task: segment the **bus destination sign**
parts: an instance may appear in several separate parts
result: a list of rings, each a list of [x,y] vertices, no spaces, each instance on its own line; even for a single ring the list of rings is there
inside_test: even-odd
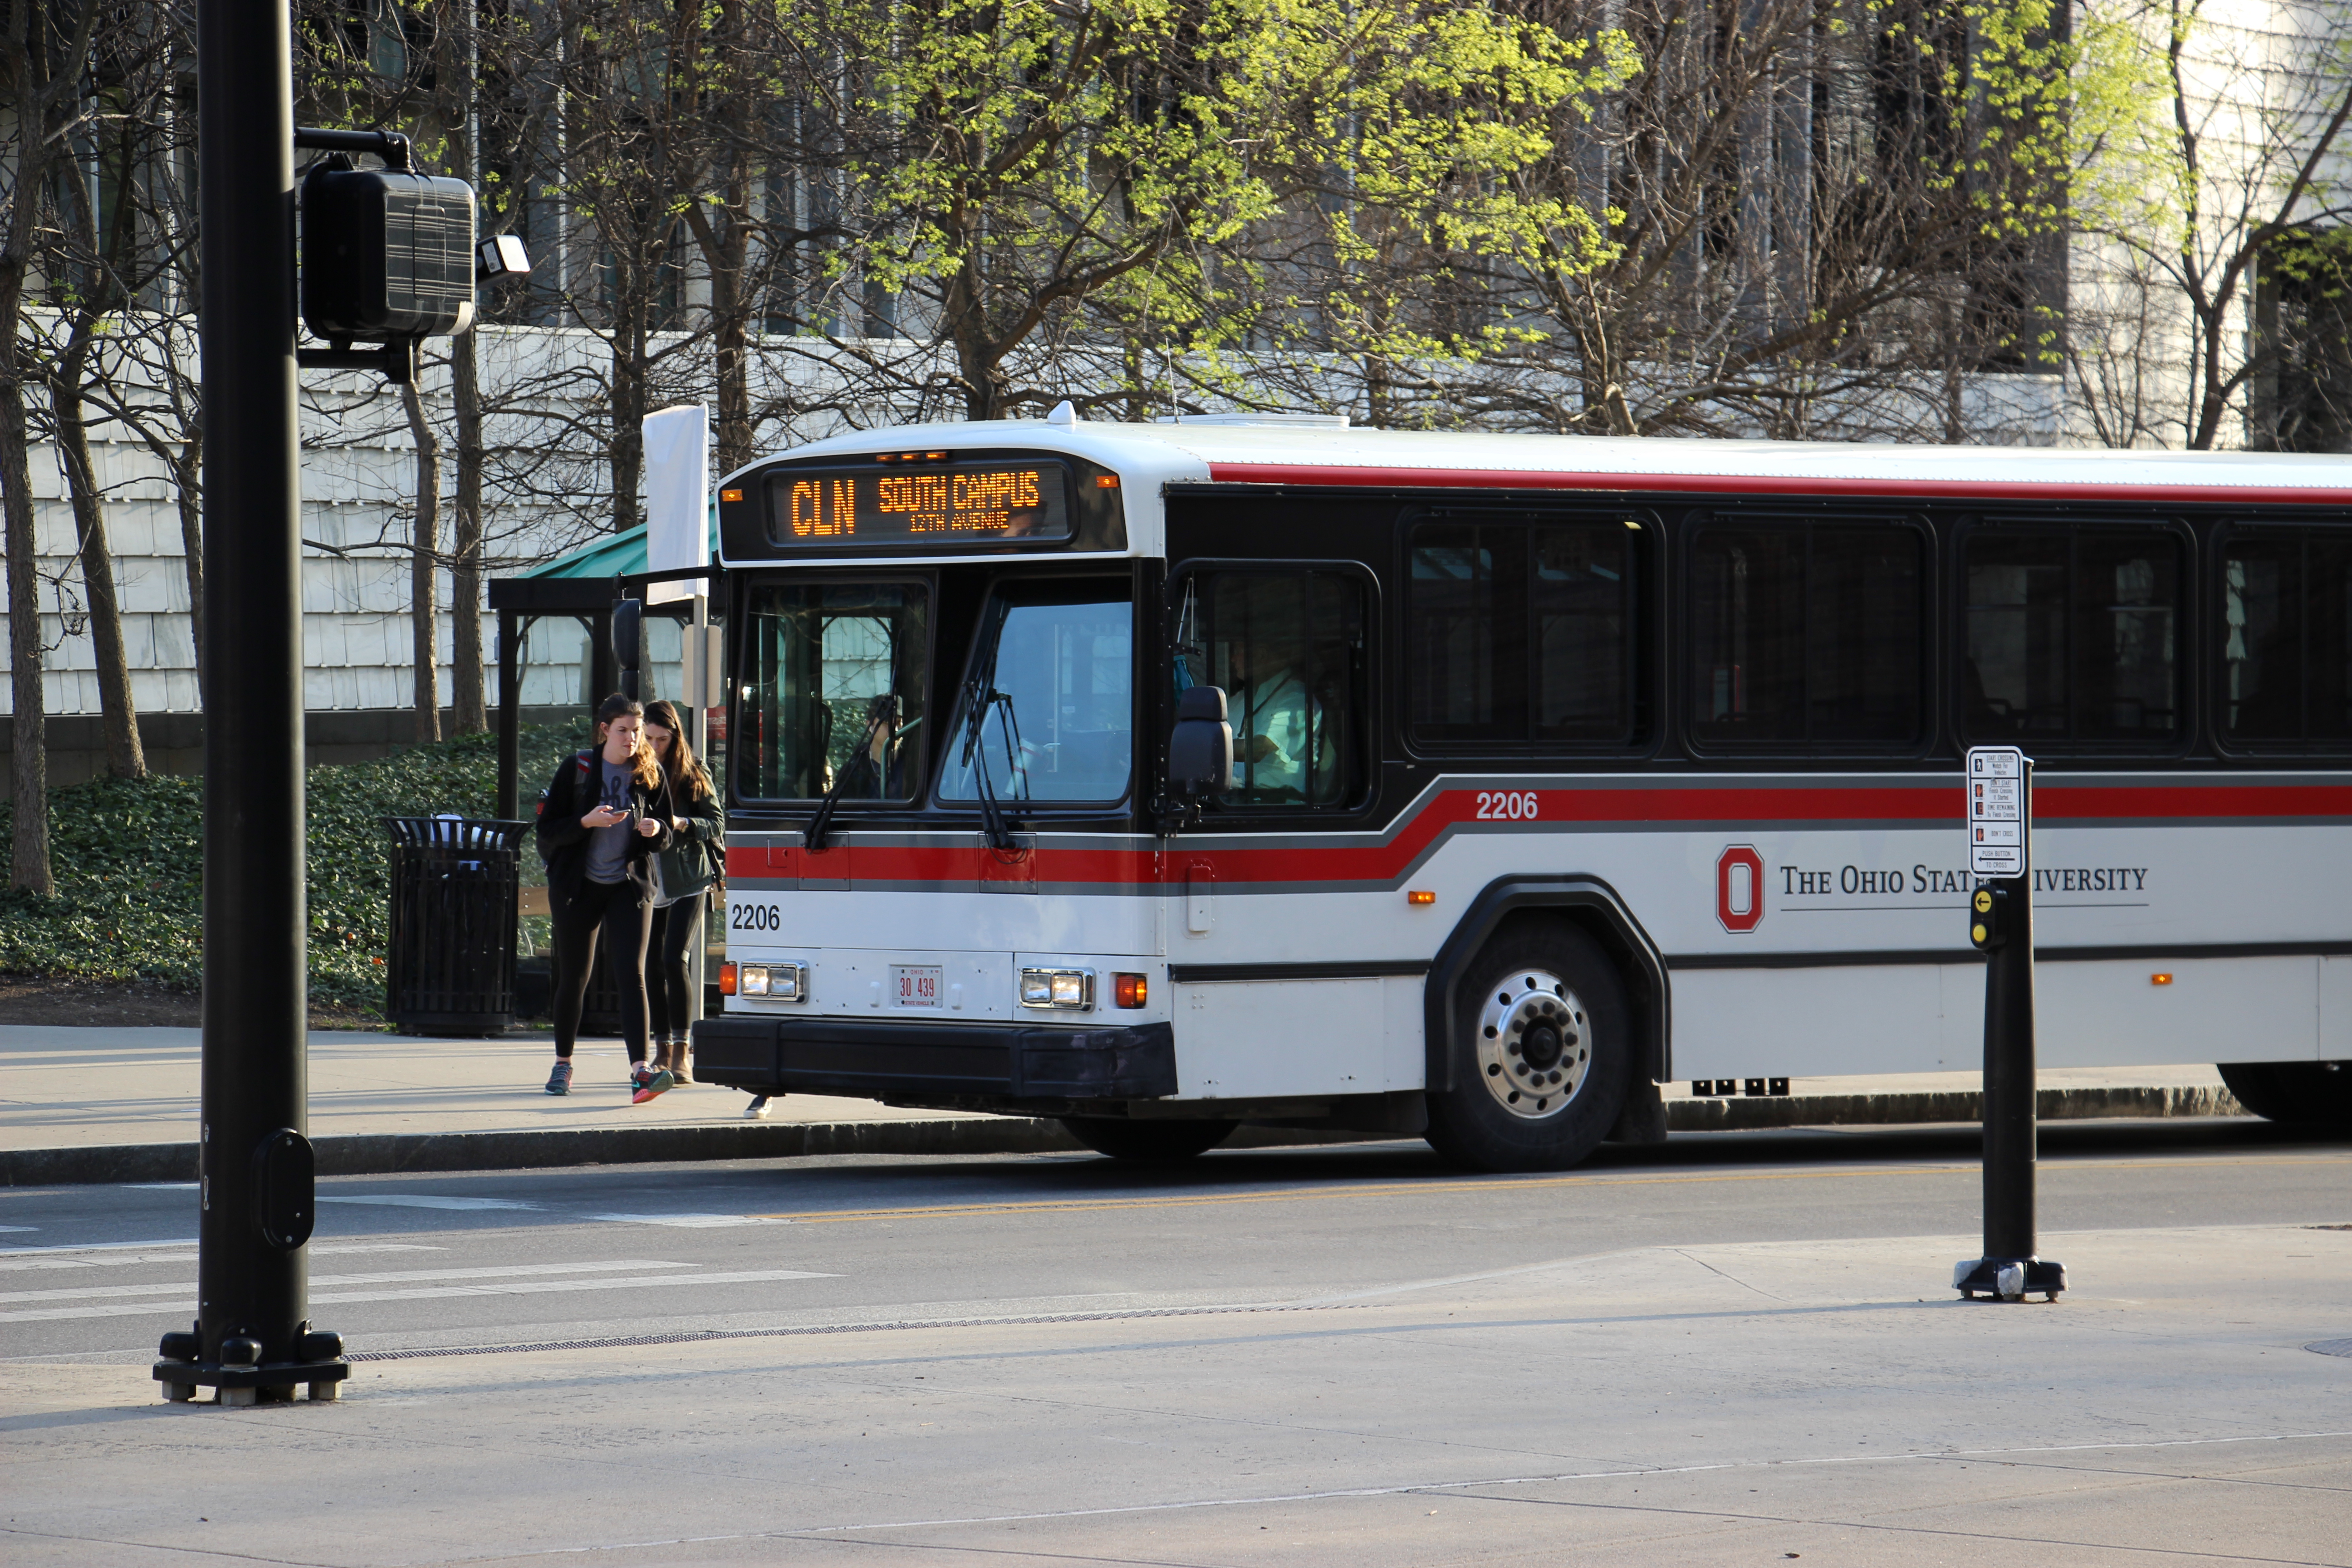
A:
[[[770,537],[780,546],[807,548],[905,544],[945,548],[1012,541],[1050,542],[1068,540],[1072,532],[1068,471],[1057,463],[1031,462],[955,467],[869,467],[777,471],[768,476]]]

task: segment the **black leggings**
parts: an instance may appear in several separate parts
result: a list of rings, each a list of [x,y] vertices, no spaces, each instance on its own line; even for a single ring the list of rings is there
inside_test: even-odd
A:
[[[645,973],[650,902],[633,880],[604,885],[583,878],[573,899],[555,899],[551,910],[554,942],[553,1011],[557,1057],[567,1060],[572,1057],[590,978],[593,973],[601,932],[611,957],[611,968],[619,988],[619,1010],[630,1060],[641,1063],[647,1056],[648,1010]]]
[[[651,911],[651,928],[646,971],[646,985],[653,1032],[656,1037],[684,1042],[688,1039],[691,1016],[690,942],[702,927],[706,893],[697,893]]]

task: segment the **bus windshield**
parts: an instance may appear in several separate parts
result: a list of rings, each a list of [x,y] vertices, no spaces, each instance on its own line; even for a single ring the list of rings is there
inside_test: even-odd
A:
[[[1126,795],[1133,764],[1132,606],[1125,583],[1034,583],[1004,584],[992,598],[947,742],[940,795],[948,802],[980,799],[982,767],[989,794],[1003,801],[1113,803]]]
[[[922,776],[930,590],[923,582],[903,581],[754,586],[744,619],[742,734],[734,742],[739,796],[750,799],[813,799],[838,786],[841,800],[907,800],[916,795]]]

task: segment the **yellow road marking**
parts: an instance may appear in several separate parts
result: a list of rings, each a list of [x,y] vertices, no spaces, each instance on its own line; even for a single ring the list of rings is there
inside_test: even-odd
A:
[[[1264,1203],[1294,1203],[1334,1198],[1468,1194],[1579,1186],[1672,1185],[1799,1181],[1877,1176],[1978,1174],[1980,1164],[1957,1163],[1813,1171],[1620,1177],[1573,1175],[1476,1182],[1446,1182],[1297,1188],[1264,1192],[1190,1194],[1157,1196],[1003,1202],[852,1210],[790,1211],[747,1217],[811,1224],[1024,1214],[1108,1212]],[[2319,1165],[2352,1163],[2352,1156],[2264,1160],[2231,1159],[2149,1162],[2078,1163],[2100,1169],[2137,1170],[2235,1165]]]

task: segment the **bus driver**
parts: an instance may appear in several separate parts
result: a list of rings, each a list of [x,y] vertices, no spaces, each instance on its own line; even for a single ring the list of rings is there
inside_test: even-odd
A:
[[[1276,634],[1236,639],[1228,654],[1229,704],[1234,719],[1237,787],[1260,802],[1307,802],[1329,795],[1339,782],[1328,749],[1323,703],[1309,688],[1306,640],[1294,635]]]

